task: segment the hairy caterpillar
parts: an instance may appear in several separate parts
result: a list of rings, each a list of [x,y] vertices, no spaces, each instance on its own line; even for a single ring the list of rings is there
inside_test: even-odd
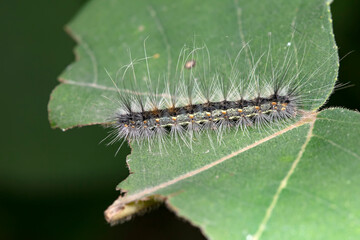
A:
[[[233,129],[245,133],[250,128],[264,129],[272,126],[276,123],[281,123],[299,116],[302,111],[310,108],[311,104],[316,103],[317,99],[312,96],[321,89],[310,89],[306,87],[322,69],[322,65],[317,66],[311,73],[303,74],[301,69],[306,51],[300,54],[297,48],[292,49],[292,39],[281,48],[284,53],[282,59],[273,59],[271,55],[271,40],[267,50],[260,54],[256,60],[248,43],[241,49],[234,60],[227,63],[232,67],[229,74],[217,69],[210,68],[210,54],[206,46],[189,48],[184,47],[180,53],[174,78],[164,77],[164,91],[158,91],[159,87],[154,88],[150,73],[147,53],[144,42],[145,59],[133,60],[119,71],[117,75],[121,84],[128,82],[135,91],[120,91],[117,84],[113,81],[118,90],[119,95],[117,111],[111,116],[112,138],[111,143],[121,140],[127,140],[141,144],[147,142],[150,147],[157,142],[162,148],[167,141],[176,143],[182,141],[191,149],[195,135],[214,130],[218,136],[217,141],[220,145],[223,132]],[[147,71],[147,76],[144,80],[150,92],[146,94],[137,91],[137,82],[135,66],[141,63],[145,63]],[[246,52],[251,56],[244,67],[244,61],[240,63],[239,59],[243,59]],[[332,86],[324,85],[325,90]]]

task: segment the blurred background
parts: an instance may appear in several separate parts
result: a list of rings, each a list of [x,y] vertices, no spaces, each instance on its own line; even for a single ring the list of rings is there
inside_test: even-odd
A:
[[[106,135],[106,130],[98,126],[76,128],[66,132],[51,129],[47,117],[47,105],[51,91],[58,84],[57,77],[67,65],[74,60],[73,49],[75,42],[64,32],[63,27],[87,1],[83,0],[41,0],[25,1],[15,0],[11,1],[1,0],[0,5],[0,45],[1,103],[0,118],[2,128],[1,132],[0,167],[0,239],[172,239],[204,239],[199,230],[193,227],[187,222],[178,218],[163,206],[157,210],[111,228],[104,219],[103,212],[118,196],[115,186],[129,174],[124,160],[129,149],[124,149],[123,154],[114,157],[116,146],[108,147],[98,142]],[[360,0],[336,0],[332,5],[333,22],[336,41],[339,47],[340,58],[352,52],[341,61],[339,79],[343,83],[350,82],[356,86],[336,91],[326,106],[339,106],[359,110],[360,94]]]

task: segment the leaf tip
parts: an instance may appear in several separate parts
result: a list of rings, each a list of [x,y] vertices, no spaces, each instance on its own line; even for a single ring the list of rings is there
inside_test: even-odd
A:
[[[104,213],[106,221],[111,225],[115,225],[129,220],[134,216],[143,214],[150,210],[159,206],[167,199],[163,196],[157,195],[151,195],[138,200],[132,201],[133,202],[124,203],[125,197],[121,196],[110,206],[108,208]]]

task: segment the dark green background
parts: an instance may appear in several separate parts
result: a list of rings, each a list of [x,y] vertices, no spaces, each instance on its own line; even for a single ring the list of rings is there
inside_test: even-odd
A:
[[[51,90],[58,84],[56,78],[67,65],[75,59],[71,49],[75,46],[74,41],[63,31],[63,27],[87,1],[81,0],[61,0],[7,1],[1,0],[0,5],[0,34],[1,121],[0,209],[0,239],[180,239],[204,239],[199,231],[183,220],[177,218],[164,207],[121,225],[110,227],[103,218],[103,211],[119,194],[113,188],[128,175],[125,163],[125,155],[113,156],[117,146],[107,147],[103,144],[98,144],[102,138],[106,136],[106,130],[98,126],[86,127],[65,132],[51,129],[47,119],[47,104]],[[354,51],[341,61],[339,80],[343,83],[350,82],[356,86],[336,91],[326,106],[341,106],[352,109],[359,109],[360,95],[360,41],[359,14],[360,4],[358,0],[345,1],[337,0],[332,5],[335,34],[341,57],[352,51]],[[129,151],[124,149],[124,154]]]

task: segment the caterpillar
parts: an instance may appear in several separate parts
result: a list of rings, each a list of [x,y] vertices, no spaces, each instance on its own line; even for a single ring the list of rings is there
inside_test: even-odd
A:
[[[123,67],[120,76],[121,83],[130,82],[134,91],[122,91],[112,79],[118,90],[118,108],[110,118],[111,138],[110,144],[119,141],[125,141],[136,142],[141,145],[145,142],[151,147],[156,141],[160,146],[166,145],[166,141],[177,143],[182,140],[190,149],[195,136],[204,132],[215,131],[218,136],[218,143],[221,144],[221,137],[225,131],[240,131],[244,133],[250,128],[262,128],[271,127],[276,123],[282,123],[299,116],[304,109],[308,108],[308,102],[314,103],[317,99],[310,96],[320,89],[309,90],[306,86],[320,70],[322,66],[317,67],[311,74],[301,74],[302,59],[299,59],[298,52],[290,52],[291,42],[286,43],[284,57],[279,61],[274,61],[270,54],[270,48],[262,54],[255,61],[249,45],[245,45],[239,52],[233,62],[230,62],[231,70],[229,74],[211,70],[209,51],[206,46],[189,48],[184,47],[180,53],[176,69],[175,79],[165,77],[163,91],[159,94],[158,88],[152,86],[148,60],[152,58],[147,56],[145,42],[144,43],[145,58],[135,61],[131,60],[130,64]],[[135,66],[141,61],[145,62],[148,75],[145,81],[150,92],[146,94],[137,91],[137,84]],[[247,67],[240,67],[239,60],[247,49],[251,56]],[[326,84],[325,89],[332,87]]]

